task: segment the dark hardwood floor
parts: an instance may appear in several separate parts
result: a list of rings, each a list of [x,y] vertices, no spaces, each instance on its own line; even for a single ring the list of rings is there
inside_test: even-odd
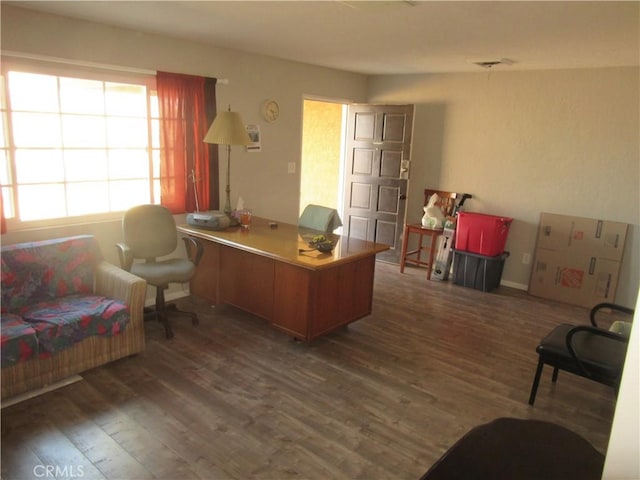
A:
[[[539,339],[560,322],[588,323],[587,309],[538,299],[504,286],[489,294],[444,282],[426,281],[424,269],[409,268],[401,275],[398,266],[377,263],[373,315],[309,344],[295,342],[260,319],[227,306],[212,309],[196,298],[180,299],[180,307],[199,311],[201,324],[193,328],[189,320],[173,319],[174,340],[165,340],[163,328],[156,322],[146,323],[147,352],[85,373],[81,381],[2,409],[2,479],[46,478],[44,469],[57,473],[57,478],[167,479],[417,479],[461,436],[473,427],[500,417],[536,418],[560,424],[587,438],[599,451],[605,452],[616,400],[612,391],[604,386],[561,372],[557,385],[551,387],[551,369],[545,369],[534,409],[527,402],[537,360],[535,348]]]

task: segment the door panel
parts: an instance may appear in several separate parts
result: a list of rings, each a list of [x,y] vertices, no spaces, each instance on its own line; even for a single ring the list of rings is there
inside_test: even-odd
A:
[[[377,221],[376,234],[377,242],[381,243],[390,244],[395,241],[394,237],[396,232],[396,228],[395,223],[381,221]]]
[[[382,138],[383,142],[388,142],[405,143],[405,126],[406,118],[405,114],[398,114],[390,113],[384,116]]]
[[[364,217],[350,216],[348,220],[347,226],[349,227],[349,231],[351,232],[350,236],[360,239],[366,239],[367,235],[370,228],[370,218]]]
[[[383,151],[382,153],[380,165],[380,178],[398,178],[402,159],[402,151]]]
[[[354,139],[361,141],[374,141],[375,135],[375,112],[363,111],[365,112],[355,112],[356,117],[355,124],[355,128]]]
[[[399,189],[396,187],[381,186],[379,190],[378,207],[378,211],[382,213],[397,215],[398,213],[400,203],[399,198]]]
[[[363,209],[370,210],[372,205],[373,192],[372,191],[372,186],[368,184],[358,184],[354,183],[351,188],[352,190],[350,207],[353,209]]]
[[[410,159],[413,111],[413,105],[388,106],[350,105],[348,114],[347,145],[345,176],[344,222],[346,235],[389,245],[391,249],[378,255],[378,259],[395,263],[399,263],[402,232],[406,208],[407,175]]]
[[[373,175],[374,155],[374,150],[370,149],[357,149],[353,151],[352,174],[357,175]]]

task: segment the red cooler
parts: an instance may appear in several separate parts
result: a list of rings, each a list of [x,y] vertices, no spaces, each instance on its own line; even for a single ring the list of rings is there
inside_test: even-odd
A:
[[[455,250],[464,251],[491,257],[501,255],[504,251],[510,225],[514,219],[511,218],[478,213],[466,212],[458,212],[456,233]]]

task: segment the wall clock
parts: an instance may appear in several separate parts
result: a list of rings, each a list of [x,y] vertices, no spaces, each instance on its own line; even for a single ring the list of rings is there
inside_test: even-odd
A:
[[[266,100],[262,105],[261,109],[261,113],[263,117],[267,122],[271,123],[276,121],[279,117],[280,113],[280,109],[278,103],[274,100]]]

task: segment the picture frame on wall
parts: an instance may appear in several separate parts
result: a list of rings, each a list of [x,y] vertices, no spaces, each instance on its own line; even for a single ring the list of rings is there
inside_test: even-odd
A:
[[[261,137],[260,126],[255,124],[251,124],[246,126],[247,132],[252,142],[252,143],[246,146],[246,151],[251,152],[261,152]]]

